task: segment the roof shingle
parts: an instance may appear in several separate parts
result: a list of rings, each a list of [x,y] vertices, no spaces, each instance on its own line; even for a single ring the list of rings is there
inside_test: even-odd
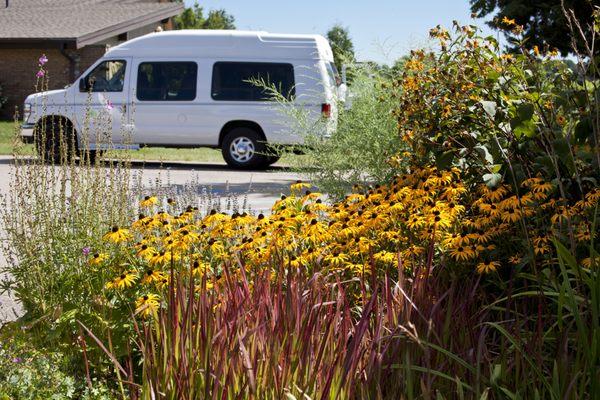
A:
[[[122,32],[112,32],[117,34],[130,30],[132,25],[142,22],[150,24],[178,14],[183,10],[183,4],[170,2],[160,3],[156,0],[9,0],[9,7],[5,8],[3,0],[0,4],[0,40],[5,42],[10,39],[21,40],[68,40],[75,41],[79,44],[92,38],[100,32],[114,29]]]

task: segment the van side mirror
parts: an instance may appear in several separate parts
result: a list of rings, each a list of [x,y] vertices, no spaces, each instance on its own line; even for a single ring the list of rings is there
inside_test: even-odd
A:
[[[87,92],[90,90],[90,86],[89,81],[86,77],[79,79],[79,88],[80,92]]]

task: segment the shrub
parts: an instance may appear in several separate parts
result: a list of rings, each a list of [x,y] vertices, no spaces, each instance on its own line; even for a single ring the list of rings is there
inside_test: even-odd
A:
[[[3,331],[3,339],[0,343],[0,399],[4,400],[15,399],[29,399],[34,400],[57,399],[106,400],[115,398],[109,388],[103,383],[94,378],[87,383],[84,377],[74,375],[69,369],[69,363],[60,352],[34,348],[30,343],[26,344],[21,342],[28,339],[19,333],[8,335]],[[15,340],[15,336],[20,338]]]
[[[369,65],[357,66],[352,69],[356,72],[349,89],[348,108],[344,102],[339,102],[337,128],[330,138],[324,138],[319,135],[309,134],[305,140],[307,157],[299,159],[300,164],[296,166],[306,173],[309,180],[323,191],[338,198],[349,192],[353,185],[367,186],[374,184],[388,183],[400,170],[384,161],[407,148],[398,137],[396,125],[392,112],[397,102],[396,92],[392,90],[390,78],[383,72]]]
[[[551,51],[544,54],[537,50],[518,54],[499,54],[497,42],[492,37],[482,38],[475,27],[454,25],[454,35],[439,27],[431,30],[431,36],[437,40],[442,51],[438,53],[414,51],[406,63],[404,73],[394,82],[403,93],[395,110],[400,135],[411,148],[411,153],[423,164],[435,162],[439,167],[459,165],[467,178],[474,182],[485,182],[492,188],[504,181],[516,188],[525,180],[539,175],[557,185],[563,199],[581,199],[582,195],[597,184],[600,174],[600,131],[594,118],[597,108],[596,98],[598,77],[587,75],[583,68],[571,69],[567,63],[555,58]],[[518,32],[520,28],[509,21],[508,28]]]

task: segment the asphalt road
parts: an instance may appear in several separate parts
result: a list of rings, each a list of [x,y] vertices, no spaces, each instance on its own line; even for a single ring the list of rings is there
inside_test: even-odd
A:
[[[223,198],[224,208],[226,204],[225,198],[237,199],[238,204],[242,205],[245,199],[248,208],[255,212],[268,212],[274,201],[280,197],[282,193],[289,193],[289,185],[302,177],[289,171],[285,168],[276,164],[267,171],[241,171],[229,169],[225,164],[192,163],[188,162],[162,163],[147,162],[143,163],[133,163],[133,168],[141,174],[141,181],[144,186],[151,187],[158,177],[163,184],[168,186],[177,191],[184,190],[192,181],[194,190],[200,190],[204,188],[215,196]],[[18,316],[21,310],[18,304],[7,294],[0,294],[0,327],[4,321],[13,319]],[[9,190],[12,160],[11,156],[0,156],[0,193],[5,193]],[[5,260],[3,255],[0,251],[0,265],[4,265]],[[4,235],[0,226],[0,239],[4,239]]]

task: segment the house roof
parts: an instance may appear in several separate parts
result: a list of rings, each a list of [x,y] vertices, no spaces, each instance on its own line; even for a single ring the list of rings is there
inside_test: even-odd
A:
[[[0,0],[0,43],[22,43],[55,42],[80,48],[103,40],[162,20],[177,15],[183,11],[184,5],[179,2],[159,2],[155,0],[9,0],[9,6],[5,8],[5,0]]]

